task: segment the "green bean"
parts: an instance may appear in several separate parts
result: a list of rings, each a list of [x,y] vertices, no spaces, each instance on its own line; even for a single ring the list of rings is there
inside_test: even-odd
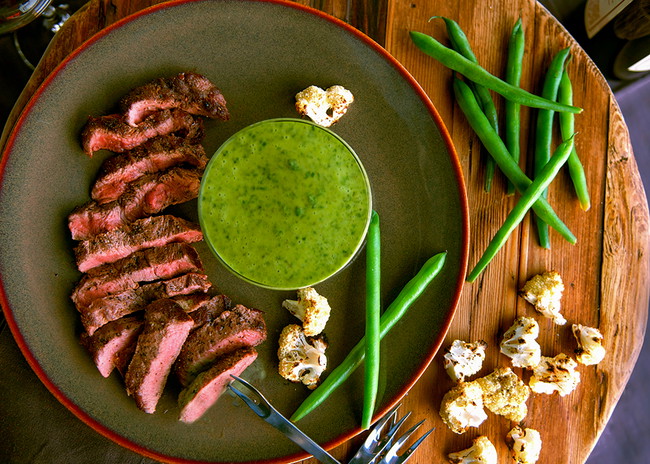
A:
[[[574,147],[567,163],[574,188],[582,209],[586,211],[590,209],[590,198],[584,169],[578,155],[574,143]],[[573,98],[573,91],[570,79],[566,70],[562,74],[558,96],[558,101],[567,104],[572,104]],[[567,113],[559,113],[559,119],[562,138],[566,140],[574,131],[574,116]]]
[[[507,240],[516,227],[520,224],[526,214],[531,207],[556,176],[569,157],[573,146],[573,136],[569,140],[559,145],[555,153],[532,183],[523,193],[518,202],[508,215],[503,224],[490,242],[484,253],[476,265],[467,277],[467,282],[473,282],[487,266]]]
[[[523,58],[525,46],[525,36],[521,18],[519,18],[512,30],[508,48],[508,53],[505,77],[505,81],[510,84],[519,87],[523,65]],[[505,122],[504,139],[506,147],[516,163],[519,163],[520,155],[520,104],[510,100],[505,100],[504,105],[504,118]],[[507,185],[507,194],[510,195],[514,194],[515,190],[514,184],[508,180]]]
[[[362,426],[364,430],[370,427],[377,397],[379,379],[380,355],[380,337],[379,339],[381,313],[380,290],[380,226],[378,214],[373,210],[367,236],[366,251],[366,322],[365,345],[365,366],[364,399],[362,413]]]
[[[434,16],[429,19],[440,18],[445,22],[448,35],[453,49],[472,62],[478,64],[478,61],[464,32],[457,22],[451,19],[440,16]],[[491,95],[488,89],[480,84],[473,83],[472,88],[477,98],[484,113],[488,119],[494,130],[498,133],[498,114]],[[488,155],[486,163],[484,191],[490,192],[495,170],[494,160]]]
[[[447,253],[443,252],[435,255],[427,260],[419,271],[403,288],[396,298],[389,306],[381,317],[380,322],[380,339],[382,339],[404,315],[412,304],[417,300],[431,282],[440,272],[446,260]],[[349,353],[341,364],[330,373],[321,385],[310,394],[294,413],[291,417],[291,421],[298,421],[304,417],[325,401],[325,399],[345,381],[364,360],[364,339],[362,339]]]
[[[537,114],[534,160],[534,177],[539,174],[550,158],[552,141],[554,110],[540,109]],[[561,78],[570,49],[566,48],[557,53],[552,60],[545,77],[542,92],[542,97],[556,101]],[[550,241],[548,233],[548,225],[541,219],[536,217],[539,245],[546,249],[550,249]],[[548,195],[547,190],[544,190],[542,195],[545,199]]]
[[[453,86],[457,101],[472,128],[488,151],[494,158],[497,164],[506,177],[512,181],[518,191],[523,192],[533,183],[523,172],[517,163],[513,160],[503,142],[496,132],[494,132],[489,123],[481,111],[471,91],[465,82],[458,78],[453,78]],[[544,198],[539,198],[533,207],[534,212],[555,229],[568,241],[573,244],[577,242],[576,238],[558,216]]]
[[[482,85],[509,99],[529,107],[550,109],[558,111],[566,111],[579,114],[583,109],[572,106],[565,105],[548,100],[507,83],[490,73],[480,66],[472,62],[453,50],[443,45],[431,36],[415,31],[410,31],[410,36],[415,45],[423,52],[439,61],[447,67],[463,75],[472,81]]]

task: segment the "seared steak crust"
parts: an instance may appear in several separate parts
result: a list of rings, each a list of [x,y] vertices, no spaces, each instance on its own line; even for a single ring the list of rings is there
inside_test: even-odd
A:
[[[206,293],[212,285],[205,274],[188,273],[171,279],[141,285],[134,289],[130,289],[123,292],[106,296],[95,300],[87,308],[80,308],[81,316],[81,321],[88,334],[92,334],[101,327],[110,322],[143,309],[151,302],[158,299],[201,292]]]
[[[89,118],[81,133],[81,140],[83,149],[88,156],[92,156],[95,151],[105,149],[115,152],[122,152],[132,149],[153,137],[177,132],[181,132],[191,138],[203,133],[203,124],[201,120],[194,117],[188,113],[178,109],[167,109],[150,114],[136,126],[128,124],[123,115],[117,114]]]
[[[242,305],[237,305],[232,309],[223,311],[216,319],[201,326],[191,333],[182,349],[174,368],[180,382],[185,386],[189,385],[200,372],[204,370],[219,357],[238,349],[246,347],[253,347],[266,340],[266,327],[261,310],[250,309]]]
[[[178,217],[170,215],[163,215],[140,219],[114,230],[97,235],[88,240],[80,241],[74,250],[78,270],[84,272],[103,264],[114,262],[142,249],[161,246],[174,242],[181,242],[188,243],[200,241],[203,237],[199,225]]]
[[[134,352],[137,339],[142,329],[143,321],[133,315],[116,320],[105,325],[99,329],[91,336],[86,333],[82,334],[81,339],[82,343],[90,353],[96,366],[103,377],[108,377],[115,367],[121,372],[124,372]]]
[[[128,183],[133,181],[145,175],[161,171],[180,164],[188,164],[200,169],[205,168],[208,160],[203,147],[200,143],[170,134],[153,138],[133,149],[106,159],[102,165],[98,176],[91,191],[91,197],[100,204],[114,201],[126,190]]]
[[[134,89],[121,99],[120,106],[128,124],[137,125],[151,113],[161,109],[174,108],[179,108],[189,113],[216,119],[229,120],[229,115],[226,105],[226,101],[219,89],[204,76],[194,73],[188,72],[179,74],[170,78],[158,78],[149,83]]]
[[[225,390],[232,379],[231,375],[238,376],[257,358],[257,352],[252,348],[243,348],[222,357],[209,369],[199,374],[191,384],[179,394],[179,404],[181,408],[180,420],[186,423],[192,423],[201,417],[217,400]]]
[[[188,314],[194,319],[194,328],[197,328],[216,319],[224,311],[231,308],[231,300],[225,295],[216,295],[210,299],[207,303],[202,305],[195,310]]]
[[[168,170],[147,175],[129,184],[126,190],[117,200],[101,205],[94,201],[89,202],[74,209],[68,218],[68,226],[74,240],[86,240],[98,234],[117,229],[132,221],[158,213],[169,206],[185,202],[197,197],[201,181],[202,171],[194,168],[173,167]]]
[[[174,301],[167,299],[161,299],[152,303],[145,308],[144,327],[137,341],[136,349],[130,362],[125,377],[127,393],[134,398],[138,407],[148,413],[154,413],[172,366],[193,324],[192,320]]]
[[[196,250],[191,245],[180,243],[172,243],[165,246],[145,249],[113,263],[107,264],[91,269],[84,275],[75,288],[71,296],[78,310],[89,306],[96,299],[138,287],[140,282],[149,282],[161,279],[168,279],[187,272],[203,272],[203,266]]]

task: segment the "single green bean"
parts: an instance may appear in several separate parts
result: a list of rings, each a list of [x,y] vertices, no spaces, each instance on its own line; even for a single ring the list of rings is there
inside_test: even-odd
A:
[[[523,58],[525,47],[525,36],[521,18],[519,18],[512,30],[508,48],[508,53],[505,76],[505,81],[510,84],[519,87],[523,68]],[[510,100],[505,100],[504,105],[504,119],[505,123],[504,140],[505,145],[515,162],[519,164],[520,154],[520,104]],[[507,185],[507,194],[511,195],[515,193],[515,188],[513,183],[508,180]]]
[[[410,36],[415,45],[423,52],[439,61],[447,67],[463,75],[472,81],[482,85],[509,99],[529,107],[550,109],[558,111],[566,111],[579,114],[583,109],[577,107],[560,104],[533,94],[507,83],[493,75],[477,64],[472,62],[455,51],[443,45],[431,36],[415,31],[410,31]]]
[[[559,145],[555,153],[532,183],[523,193],[518,202],[509,214],[502,225],[488,245],[484,253],[476,265],[467,277],[467,282],[473,282],[487,266],[501,248],[506,242],[513,231],[519,225],[530,208],[541,195],[543,191],[550,184],[569,157],[573,146],[573,137]]]
[[[523,192],[533,183],[523,172],[519,166],[512,158],[500,137],[493,130],[478,106],[477,102],[467,84],[458,78],[453,78],[453,86],[457,101],[472,128],[492,156],[499,167],[506,177],[511,180],[519,192]],[[573,244],[577,242],[576,238],[555,212],[545,199],[541,198],[533,206],[533,210],[564,237],[568,241]]]
[[[590,197],[584,169],[574,144],[574,147],[567,163],[574,188],[582,209],[586,211],[590,209]],[[558,101],[567,104],[572,104],[573,98],[573,91],[571,82],[566,69],[562,75],[558,96]],[[567,113],[559,113],[559,119],[562,138],[567,139],[570,135],[574,133],[574,116]]]
[[[471,47],[469,40],[460,26],[456,21],[442,16],[434,16],[430,19],[440,18],[445,22],[448,35],[453,49],[472,62],[478,64],[478,61]],[[492,97],[488,89],[480,84],[473,83],[472,88],[484,113],[495,131],[498,133],[499,129],[498,124],[498,114]],[[485,192],[490,192],[495,170],[495,163],[491,156],[487,156],[486,164],[484,188]]]
[[[384,337],[405,314],[411,305],[415,302],[441,270],[446,260],[447,253],[443,252],[435,255],[427,260],[419,271],[403,288],[396,298],[389,306],[381,317],[380,324],[380,340]],[[364,339],[362,339],[349,353],[340,365],[335,368],[325,379],[321,385],[312,392],[292,415],[291,420],[295,422],[301,419],[316,408],[335,390],[347,379],[364,360]]]
[[[362,413],[362,426],[364,430],[370,427],[377,397],[380,367],[380,319],[381,315],[380,286],[380,226],[378,214],[373,210],[367,236],[366,249],[366,320],[365,343],[365,364],[364,399]]]
[[[550,159],[553,134],[553,120],[555,111],[546,109],[540,109],[537,114],[534,159],[534,176],[539,175],[543,168]],[[561,78],[570,49],[566,48],[557,53],[552,60],[545,76],[541,97],[556,101]],[[548,226],[541,218],[535,217],[537,226],[539,245],[544,248],[550,249],[550,242]],[[542,194],[544,198],[548,198],[548,191],[544,190]]]

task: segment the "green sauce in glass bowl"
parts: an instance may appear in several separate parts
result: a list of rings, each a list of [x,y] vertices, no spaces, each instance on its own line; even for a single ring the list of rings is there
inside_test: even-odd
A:
[[[250,125],[231,136],[217,151],[210,161],[203,176],[199,196],[199,218],[206,242],[218,258],[233,272],[249,282],[267,288],[287,290],[314,285],[335,274],[349,263],[363,243],[371,215],[371,193],[368,177],[358,157],[347,143],[333,132],[308,121],[297,119],[270,119]]]

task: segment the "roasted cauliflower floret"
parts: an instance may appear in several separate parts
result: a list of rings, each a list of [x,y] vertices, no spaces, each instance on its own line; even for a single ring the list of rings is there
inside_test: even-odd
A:
[[[299,289],[297,292],[298,300],[284,300],[282,306],[301,321],[305,335],[311,337],[318,335],[323,331],[330,316],[331,309],[327,299],[319,294],[314,288],[309,287]]]
[[[532,377],[530,378],[529,385],[533,392],[551,394],[558,392],[560,396],[565,396],[574,390],[580,381],[580,374],[575,369],[577,365],[576,361],[561,352],[553,358],[542,356],[540,364],[534,368]]]
[[[465,342],[461,340],[454,340],[450,346],[445,351],[443,358],[444,362],[444,366],[451,379],[457,382],[462,382],[468,377],[480,371],[485,357],[485,351],[487,347],[487,343],[482,340],[471,343]]]
[[[560,274],[554,271],[549,271],[535,276],[528,280],[522,288],[519,293],[525,300],[534,305],[535,309],[545,316],[552,319],[556,324],[562,325],[567,322],[560,312],[561,308],[560,300],[564,289],[564,285]]]
[[[497,454],[496,449],[489,439],[485,436],[480,436],[473,440],[473,444],[470,448],[457,452],[448,454],[448,459],[451,464],[497,464]]]
[[[526,402],[530,394],[530,388],[508,367],[496,369],[490,374],[474,381],[481,387],[483,393],[483,402],[484,406],[494,413],[505,417],[512,421],[519,422],[527,415],[527,407]]]
[[[603,336],[598,329],[578,324],[572,324],[572,330],[578,344],[578,348],[576,350],[576,358],[578,362],[584,365],[591,365],[598,364],[604,358],[606,351],[602,344]]]
[[[537,430],[516,426],[506,435],[506,440],[511,451],[513,459],[516,464],[533,464],[538,461],[541,450],[542,442],[540,434]]]
[[[327,343],[323,336],[311,337],[307,337],[301,327],[295,323],[287,326],[282,330],[279,341],[278,357],[279,359],[279,372],[282,377],[293,382],[301,382],[310,389],[316,388],[322,374],[327,366],[327,359],[325,353],[327,347]]]
[[[519,317],[505,333],[502,341],[500,345],[500,351],[504,354],[512,359],[512,366],[531,369],[535,367],[541,361],[541,348],[536,340],[539,334],[539,326],[535,319],[528,317]]]
[[[459,384],[444,395],[440,408],[440,415],[444,423],[454,432],[458,434],[462,434],[470,427],[477,427],[488,417],[483,408],[482,390],[480,386],[474,382],[465,382]]]
[[[295,106],[298,113],[303,116],[306,116],[320,126],[329,127],[338,121],[347,111],[349,106],[354,100],[354,96],[350,91],[339,85],[334,85],[325,90],[319,87],[313,85],[300,92],[295,97],[296,101]]]

